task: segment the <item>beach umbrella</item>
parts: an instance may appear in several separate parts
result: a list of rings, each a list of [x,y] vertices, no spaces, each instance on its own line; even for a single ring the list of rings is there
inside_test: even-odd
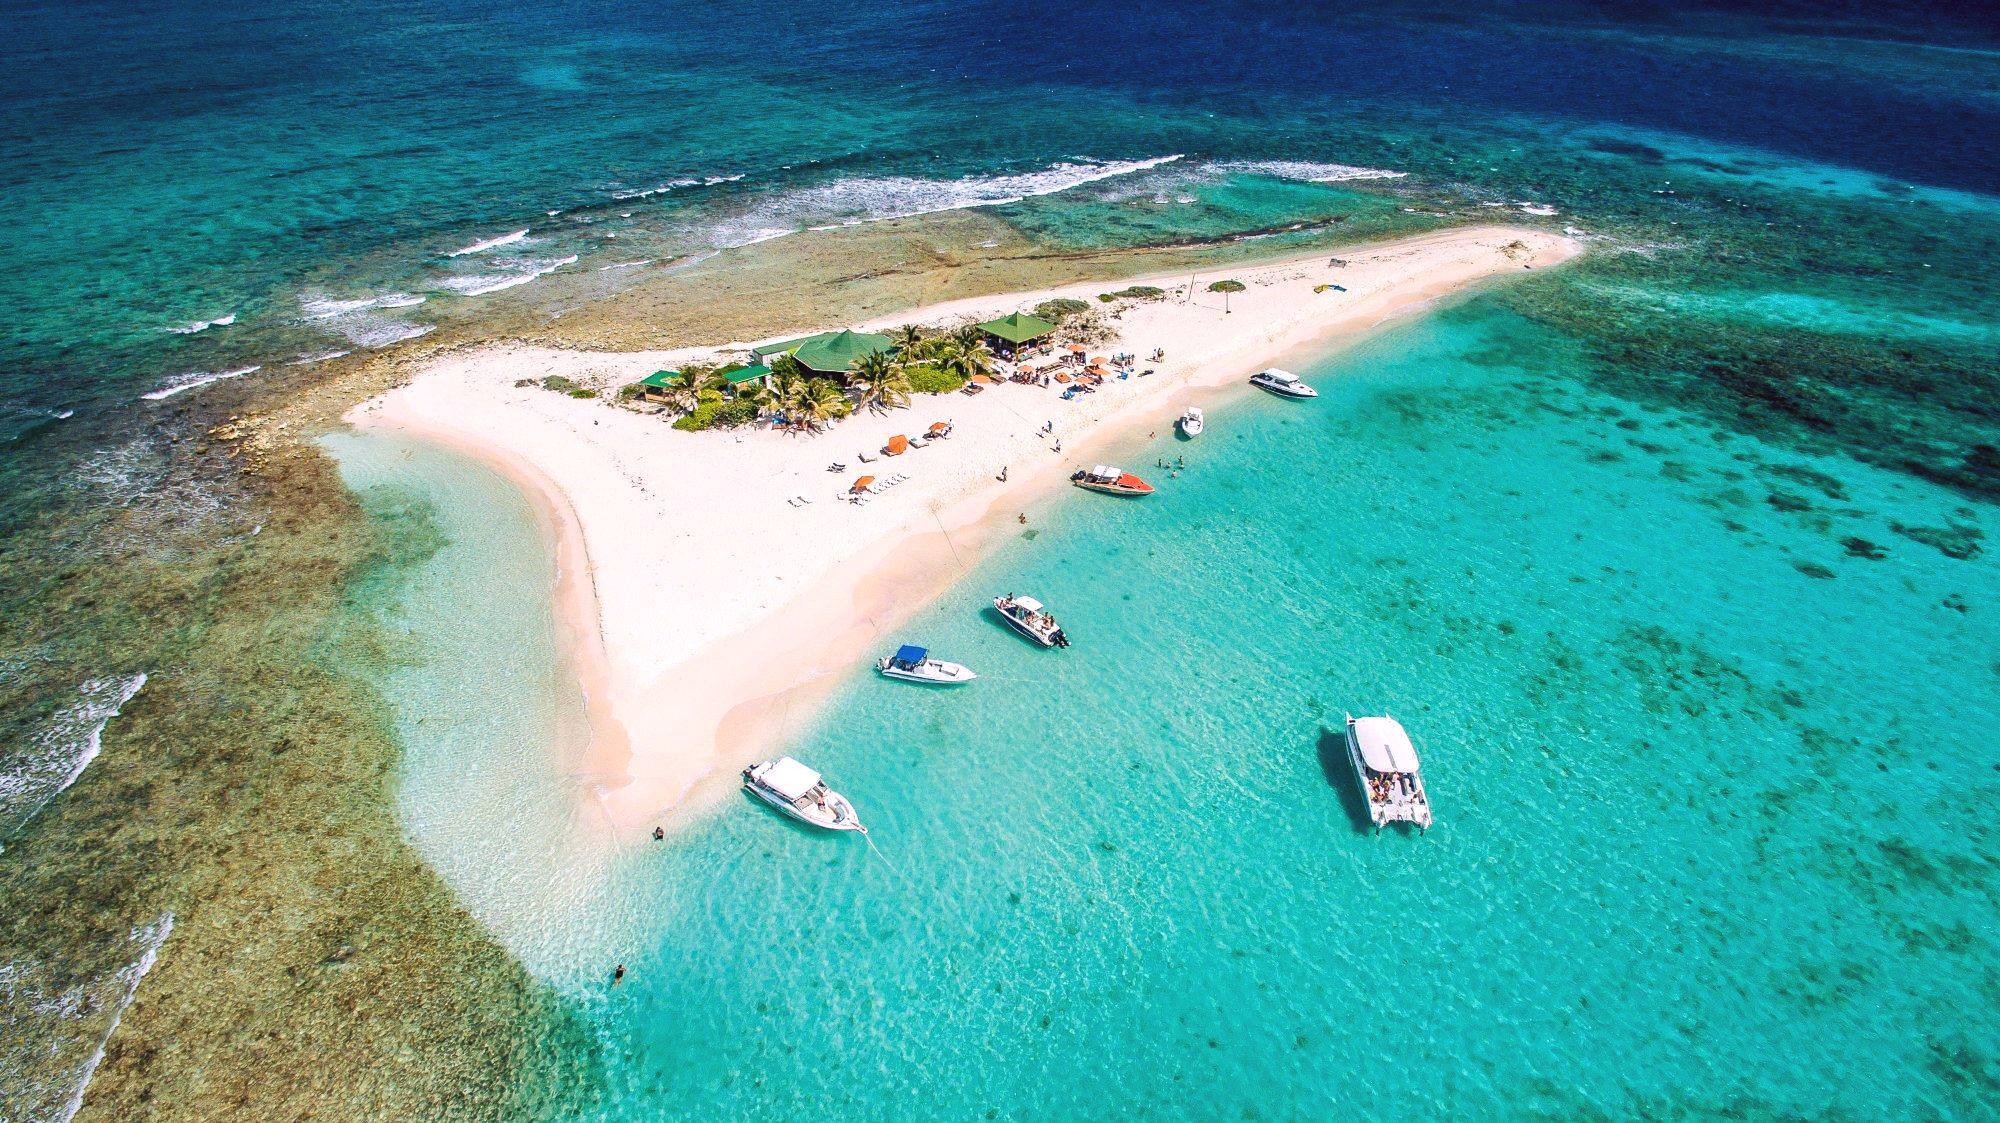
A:
[[[860,491],[864,490],[874,483],[877,478],[871,475],[865,475],[857,479],[850,490],[853,491]]]
[[[939,433],[949,428],[948,422],[939,421],[932,424],[928,431],[932,433]]]
[[[906,452],[909,447],[908,437],[899,434],[891,437],[885,449],[886,453],[890,455],[900,455]]]

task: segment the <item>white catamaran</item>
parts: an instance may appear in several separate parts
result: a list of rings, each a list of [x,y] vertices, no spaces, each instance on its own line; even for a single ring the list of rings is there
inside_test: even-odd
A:
[[[1376,830],[1391,822],[1411,822],[1423,831],[1432,823],[1432,813],[1421,778],[1418,758],[1407,732],[1400,723],[1388,715],[1356,718],[1349,714],[1346,725],[1347,741],[1352,762]]]
[[[787,756],[753,765],[743,771],[744,786],[759,797],[790,816],[808,824],[831,830],[866,832],[850,802],[843,796],[827,787],[820,773]]]

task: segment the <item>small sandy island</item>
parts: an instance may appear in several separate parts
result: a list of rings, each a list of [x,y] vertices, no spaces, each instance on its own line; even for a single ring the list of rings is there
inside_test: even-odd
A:
[[[557,544],[559,614],[568,629],[594,732],[588,770],[614,823],[642,828],[733,787],[737,768],[760,757],[843,672],[896,642],[895,628],[962,573],[986,543],[1118,436],[1170,425],[1179,412],[1292,351],[1358,332],[1485,279],[1559,263],[1581,252],[1576,241],[1530,228],[1479,226],[1333,253],[1206,271],[1189,290],[1187,273],[1129,281],[1168,289],[1165,299],[1123,304],[1113,323],[1120,337],[1092,354],[1133,353],[1155,374],[1107,380],[1098,392],[1061,401],[1062,388],[1001,383],[978,395],[917,396],[908,408],[855,415],[814,436],[769,430],[677,432],[662,418],[516,383],[555,374],[606,390],[687,361],[712,358],[745,345],[600,355],[502,344],[444,356],[399,387],[348,414],[355,425],[395,427],[484,459],[536,497]],[[1007,314],[1059,296],[1095,301],[1109,286],[1101,282],[953,301],[850,327],[877,331],[908,323],[950,325]],[[943,419],[955,425],[951,438],[866,465],[897,434],[917,435]],[[861,474],[909,477],[861,507],[840,498]],[[1227,277],[1246,286],[1229,297],[1207,291],[1208,282]]]

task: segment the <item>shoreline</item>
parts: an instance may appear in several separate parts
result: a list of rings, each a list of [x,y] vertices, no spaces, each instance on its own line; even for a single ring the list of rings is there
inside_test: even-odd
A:
[[[1010,517],[1057,492],[1075,464],[1177,414],[1187,391],[1212,391],[1288,354],[1326,346],[1518,269],[1557,264],[1582,252],[1576,241],[1529,227],[1475,227],[1205,271],[1247,281],[1225,317],[1220,298],[1189,285],[1186,297],[1118,306],[1119,339],[1091,349],[1142,354],[1171,339],[1157,376],[1112,383],[1072,404],[1043,388],[998,384],[977,398],[920,396],[906,409],[852,416],[819,435],[673,431],[657,419],[512,383],[557,372],[590,385],[615,386],[659,367],[715,353],[714,347],[620,354],[555,352],[499,344],[437,359],[406,384],[349,411],[351,424],[390,426],[481,460],[523,489],[550,530],[557,570],[554,607],[585,700],[591,744],[581,768],[600,777],[599,802],[621,832],[650,827],[714,805],[734,788],[732,771],[759,758],[827,695],[857,658],[962,576],[1010,526]],[[850,450],[879,446],[890,432],[919,432],[934,414],[953,417],[960,430],[949,440],[896,461],[912,480],[860,510],[832,501],[823,493],[867,471]],[[866,329],[987,317],[1059,296],[1090,298],[1106,281],[944,301],[860,325]],[[1060,455],[1034,434],[1044,418],[1059,421]],[[1120,281],[1187,287],[1185,271]],[[1310,289],[1336,277],[1350,287],[1338,303]],[[982,455],[1010,469],[1003,484],[991,463],[969,464]],[[820,467],[829,458],[851,464],[837,476]],[[1347,260],[1337,275],[1324,261],[1335,251]],[[698,603],[720,627],[686,615]],[[783,506],[794,494],[812,505]]]

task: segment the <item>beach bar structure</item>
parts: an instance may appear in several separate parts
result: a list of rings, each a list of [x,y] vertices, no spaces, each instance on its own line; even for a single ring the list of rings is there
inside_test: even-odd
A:
[[[845,376],[856,361],[871,354],[893,351],[896,345],[887,335],[843,330],[823,333],[782,342],[753,347],[751,351],[754,364],[767,367],[780,356],[789,355],[813,373]]]
[[[976,328],[990,339],[992,349],[1004,357],[1011,359],[1032,353],[1048,343],[1056,329],[1055,325],[1031,315],[1015,312],[1003,317],[977,324]]]
[[[735,391],[741,392],[752,383],[760,383],[769,378],[772,372],[770,367],[760,364],[728,366],[715,372]],[[647,400],[664,400],[674,386],[679,384],[684,376],[680,370],[661,370],[640,380],[641,397]]]

